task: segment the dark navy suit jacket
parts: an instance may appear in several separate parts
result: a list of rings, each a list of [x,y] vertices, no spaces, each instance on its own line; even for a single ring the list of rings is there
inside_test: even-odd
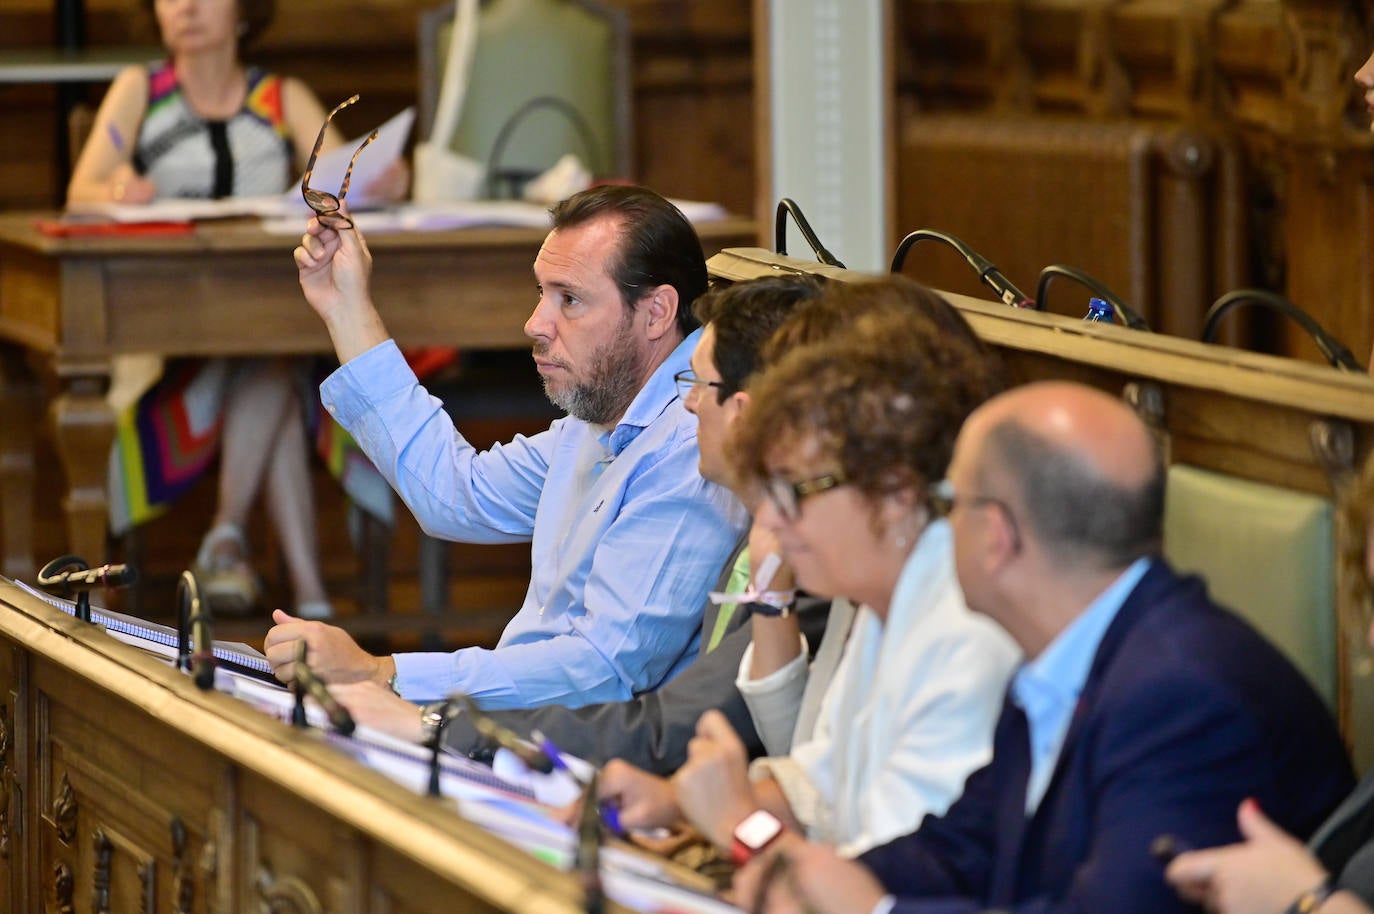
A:
[[[906,914],[984,910],[1142,914],[1190,910],[1162,880],[1162,867],[1148,852],[1155,836],[1171,834],[1185,847],[1207,847],[1237,841],[1236,806],[1252,796],[1280,825],[1302,837],[1311,833],[1354,784],[1348,759],[1330,714],[1302,675],[1244,621],[1211,603],[1200,580],[1176,576],[1162,560],[1155,561],[1125,602],[1100,644],[1045,797],[1029,820],[1024,811],[1029,764],[1024,714],[1008,700],[997,725],[992,762],[969,778],[964,794],[942,817],[926,816],[918,831],[870,851],[861,858],[898,899],[896,911]]]

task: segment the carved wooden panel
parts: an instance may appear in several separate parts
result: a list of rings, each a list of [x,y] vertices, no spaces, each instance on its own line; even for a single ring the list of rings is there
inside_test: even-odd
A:
[[[204,911],[204,901],[196,902],[199,856],[206,843],[206,807],[217,803],[220,767],[208,753],[176,737],[159,719],[133,712],[101,690],[41,668],[36,681],[46,690],[46,742],[41,753],[52,795],[46,799],[39,865],[43,870],[64,866],[70,871],[78,906],[96,912]]]
[[[1109,273],[1141,299],[1143,281],[1152,286],[1140,310],[1169,316],[1159,329],[1196,339],[1203,311],[1222,293],[1254,286],[1287,295],[1364,360],[1374,342],[1374,285],[1368,252],[1374,249],[1374,221],[1369,216],[1368,164],[1374,151],[1367,113],[1351,78],[1373,43],[1370,5],[1330,0],[1165,0],[1149,3],[1060,0],[896,0],[897,70],[899,229],[953,199],[949,192],[926,199],[931,184],[971,190],[969,207],[952,213],[947,231],[971,219],[981,236],[969,242],[1016,280],[1029,283],[1046,262],[1028,239],[1053,237],[1067,248],[1055,260]],[[1060,211],[1090,223],[1115,203],[1115,184],[1100,192],[1091,173],[1071,194],[1059,182],[1009,181],[1039,151],[1036,143],[1008,144],[975,170],[913,172],[931,165],[920,152],[922,117],[957,113],[980,122],[989,135],[1003,135],[1010,124],[1027,124],[1030,137],[1054,124],[1113,131],[1130,122],[1163,136],[1172,132],[1184,138],[1138,190],[1144,202],[1120,214],[1126,224],[1114,232],[1062,232],[1044,227]],[[1301,332],[1256,308],[1226,319],[1223,341],[1316,361],[1317,351]],[[1148,257],[1134,241],[1142,236],[1156,240]],[[934,280],[949,281],[958,269],[941,267]],[[1186,138],[1205,137],[1203,149]]]
[[[1032,299],[1042,270],[1050,264],[1066,264],[1099,279],[1144,317],[1156,331],[1197,338],[1209,303],[1239,281],[1243,244],[1226,219],[1240,204],[1236,154],[1225,138],[1134,120],[1097,124],[1079,120],[971,115],[915,116],[903,133],[899,158],[898,235],[923,227],[952,233],[993,262]],[[909,250],[906,273],[934,286],[973,295],[984,294],[975,274],[954,251],[925,242]],[[1048,311],[1082,316],[1091,290],[1055,278],[1044,286]]]
[[[197,691],[187,676],[0,583],[0,675],[20,679],[25,687],[9,752],[21,759],[17,781],[35,826],[12,832],[8,867],[0,859],[0,912],[18,914],[85,912],[208,914],[306,913],[385,914],[389,912],[514,911],[572,914],[582,908],[573,880],[455,816],[449,804],[434,802],[366,769],[312,732],[297,731],[225,695]]]
[[[257,778],[246,778],[241,785],[241,809],[239,823],[240,870],[237,889],[244,909],[273,914],[350,914],[363,911],[366,895],[362,849],[357,838],[305,802]]]
[[[444,887],[433,875],[415,867],[413,862],[391,852],[384,851],[375,855],[372,861],[373,873],[369,914],[440,914],[441,909],[435,909],[433,899],[444,897]],[[476,897],[467,897],[453,907],[474,914],[499,911],[500,907]]]

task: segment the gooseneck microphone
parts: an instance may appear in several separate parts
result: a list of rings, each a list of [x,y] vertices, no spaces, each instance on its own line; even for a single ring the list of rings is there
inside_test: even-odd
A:
[[[187,570],[180,575],[177,591],[178,617],[178,667],[191,671],[195,685],[203,691],[210,690],[214,683],[215,659],[213,653],[213,639],[210,632],[210,608],[200,600],[197,580],[191,571]]]
[[[99,587],[121,587],[132,583],[138,578],[132,566],[120,564],[105,564],[92,569],[82,557],[74,555],[63,555],[47,563],[40,571],[37,578],[38,586],[54,596],[67,597],[75,596],[75,616],[85,622],[91,622],[89,590]]]
[[[462,693],[453,693],[448,700],[459,707],[463,714],[467,715],[479,735],[488,742],[513,753],[531,770],[544,774],[550,774],[555,768],[554,760],[545,752],[530,745],[511,730],[501,725],[480,709],[471,697]]]
[[[1130,328],[1149,332],[1151,328],[1143,317],[1131,308],[1104,283],[1082,270],[1061,264],[1051,264],[1042,270],[1037,283],[1036,307],[1042,311],[1046,309],[1048,287],[1052,279],[1059,275],[1071,279],[1092,291],[1099,297],[1111,305],[1117,318],[1121,323]]]
[[[994,292],[1003,303],[1009,306],[1021,308],[1035,308],[1036,304],[999,271],[994,264],[983,257],[954,235],[933,229],[918,229],[904,237],[894,252],[890,268],[890,273],[900,273],[910,249],[918,242],[924,240],[934,240],[942,242],[958,251],[975,271],[980,281]]]
[[[323,681],[306,662],[307,646],[305,639],[297,641],[295,662],[294,691],[296,702],[293,712],[293,725],[305,727],[304,695],[308,693],[322,708],[332,728],[341,735],[350,736],[357,726],[351,715],[332,695]]]
[[[1212,342],[1219,322],[1224,315],[1240,304],[1258,304],[1282,314],[1300,325],[1308,334],[1331,366],[1347,372],[1364,373],[1365,369],[1346,346],[1334,337],[1313,318],[1284,296],[1264,289],[1238,289],[1227,293],[1215,301],[1206,314],[1201,336],[1201,342]]]
[[[786,256],[786,229],[787,215],[791,215],[814,254],[821,263],[843,269],[845,265],[824,247],[796,202],[790,198],[783,197],[778,203],[775,220],[775,252]]]
[[[442,795],[440,781],[441,777],[440,760],[442,749],[442,738],[445,727],[458,712],[455,703],[454,697],[450,696],[442,701],[438,709],[438,719],[433,731],[429,746],[431,750],[428,795],[432,797],[438,797]]]

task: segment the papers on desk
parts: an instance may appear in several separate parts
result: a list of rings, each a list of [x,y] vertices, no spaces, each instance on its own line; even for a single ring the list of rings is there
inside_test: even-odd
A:
[[[496,201],[471,201],[426,205],[406,204],[381,210],[350,214],[353,221],[366,234],[406,231],[437,231],[478,226],[507,226],[549,228],[550,216],[546,207],[514,200]],[[270,234],[299,235],[303,231],[305,220],[300,214],[291,217],[263,220],[262,229]]]
[[[352,214],[352,218],[361,231],[369,235],[391,232],[439,231],[480,226],[509,226],[548,229],[551,221],[548,209],[545,205],[516,200],[474,200],[421,205],[411,203],[385,209]],[[728,214],[718,203],[672,200],[690,221],[696,223],[710,222],[726,218]],[[269,234],[298,235],[304,230],[304,214],[297,214],[288,217],[263,219],[262,229]]]
[[[92,203],[70,208],[64,215],[64,221],[73,224],[91,224],[103,222],[122,224],[190,222],[248,216],[269,217],[283,215],[291,209],[283,196],[274,195],[255,197],[231,197],[213,200],[205,199],[162,199],[143,204]],[[304,200],[300,200],[301,208],[305,208]]]
[[[415,117],[415,108],[408,107],[377,128],[378,137],[362,152],[354,164],[349,191],[344,200],[352,210],[362,210],[377,206],[379,202],[369,194],[369,189],[376,181],[402,154]],[[365,133],[320,156],[316,162],[311,179],[311,188],[337,193],[352,156],[369,134]],[[301,194],[301,184],[298,180],[284,196],[303,214],[309,212]]]
[[[175,628],[91,605],[91,621],[100,625],[115,639],[174,663],[178,653],[178,634]],[[221,666],[244,676],[271,683],[277,682],[265,655],[246,644],[215,640],[211,650]],[[18,588],[40,600],[70,615],[75,615],[75,603],[71,600],[53,596],[38,590],[21,581],[13,581]]]

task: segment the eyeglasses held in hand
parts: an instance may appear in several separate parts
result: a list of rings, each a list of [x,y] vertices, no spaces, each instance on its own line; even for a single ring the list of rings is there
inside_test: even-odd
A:
[[[361,151],[378,136],[378,131],[373,131],[354,152],[345,173],[337,196],[324,191],[310,188],[309,182],[330,122],[344,108],[358,101],[360,96],[355,94],[330,111],[321,128],[303,175],[301,184],[303,197],[308,206],[312,209],[323,226],[338,230],[354,228],[351,218],[339,211],[349,189],[353,167]]]

